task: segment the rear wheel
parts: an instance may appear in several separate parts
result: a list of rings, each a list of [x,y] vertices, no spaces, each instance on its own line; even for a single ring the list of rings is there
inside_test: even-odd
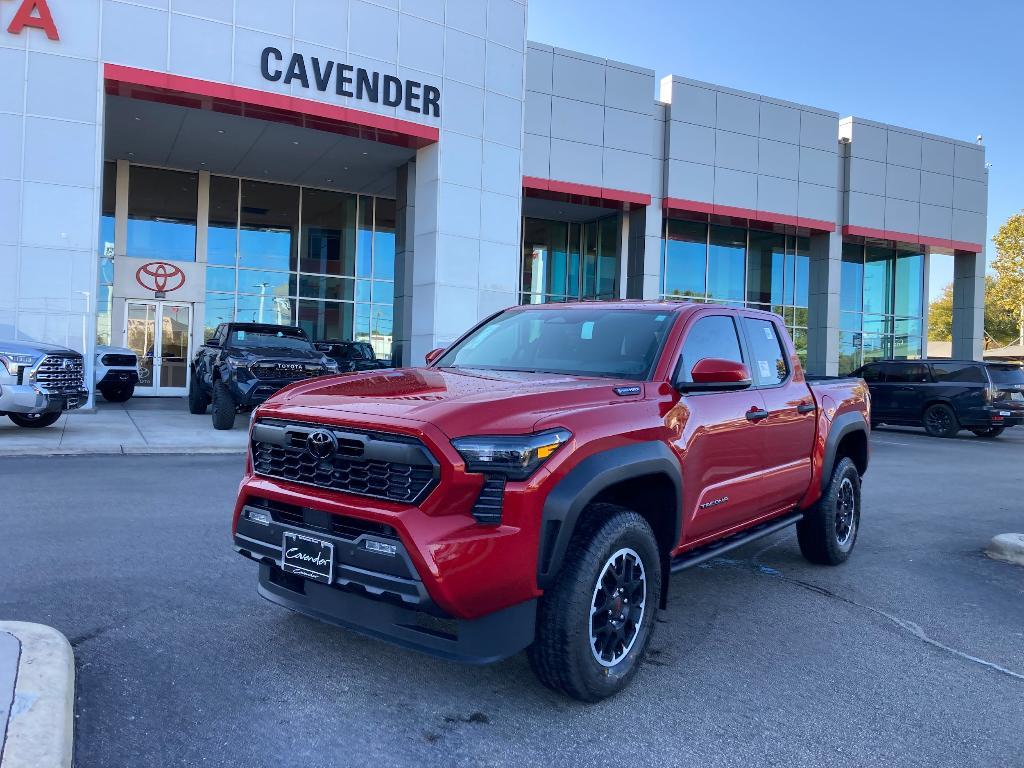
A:
[[[128,384],[119,386],[108,386],[99,389],[104,399],[109,402],[120,403],[128,401],[134,394],[135,388],[133,384]]]
[[[226,385],[222,381],[218,380],[214,382],[213,394],[212,415],[213,425],[216,430],[230,430],[234,427],[235,417],[237,413],[237,407]]]
[[[188,404],[190,413],[194,415],[201,415],[205,414],[210,403],[210,398],[202,390],[198,375],[194,373],[190,382],[188,396]]]
[[[662,587],[661,561],[655,536],[648,523],[639,514],[614,504],[593,504],[584,513],[584,520],[573,535],[557,582],[542,597],[538,611],[536,639],[527,651],[533,670],[546,686],[578,700],[592,702],[612,696],[628,685],[637,670],[651,638]]]
[[[23,428],[45,428],[50,426],[57,422],[62,414],[58,413],[26,414],[21,414],[9,413],[7,417],[16,425]]]
[[[992,426],[992,427],[980,429],[971,429],[970,431],[978,437],[982,438],[991,439],[995,438],[1001,435],[1005,430],[1005,426]]]
[[[834,468],[831,480],[823,495],[813,507],[805,512],[804,518],[796,525],[800,551],[809,562],[825,565],[837,565],[846,561],[854,547],[859,530],[861,502],[860,476],[856,466],[850,458],[844,457]]]
[[[947,405],[939,403],[931,406],[925,411],[923,422],[924,428],[929,435],[942,438],[952,438],[957,434],[960,428],[954,410]]]

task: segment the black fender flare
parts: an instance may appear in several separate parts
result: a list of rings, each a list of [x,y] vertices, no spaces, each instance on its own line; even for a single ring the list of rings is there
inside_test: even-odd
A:
[[[666,444],[658,441],[647,441],[605,450],[587,457],[570,470],[548,494],[543,507],[537,566],[537,582],[540,589],[549,587],[560,570],[568,545],[581,513],[602,491],[620,482],[649,475],[665,474],[675,486],[675,514],[673,547],[680,540],[682,523],[682,482],[680,461]]]
[[[841,441],[847,436],[856,432],[862,432],[867,440],[869,433],[869,429],[863,413],[857,411],[851,411],[838,416],[831,423],[825,445],[821,475],[821,489],[823,493],[831,481],[836,459],[836,452]],[[867,468],[867,457],[865,463],[865,472]]]

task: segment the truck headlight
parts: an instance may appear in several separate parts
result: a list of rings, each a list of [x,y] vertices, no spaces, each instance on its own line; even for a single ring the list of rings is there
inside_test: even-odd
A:
[[[10,375],[16,375],[21,367],[27,367],[32,365],[36,360],[35,356],[27,354],[18,354],[0,351],[0,360]]]
[[[469,437],[452,440],[452,444],[465,461],[467,471],[502,474],[511,480],[525,480],[573,436],[568,430],[557,429],[529,435],[509,436],[502,435]]]

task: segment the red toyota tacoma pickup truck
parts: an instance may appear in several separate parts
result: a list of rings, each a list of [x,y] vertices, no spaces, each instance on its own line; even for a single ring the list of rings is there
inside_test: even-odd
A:
[[[858,537],[862,478],[868,466],[869,393],[861,379],[837,379],[808,383],[781,318],[765,312],[703,304],[626,302],[519,306],[486,319],[445,350],[431,352],[427,367],[322,378],[289,386],[253,414],[249,456],[233,516],[234,549],[259,563],[259,593],[274,603],[331,623],[446,658],[484,664],[527,650],[533,669],[547,686],[583,701],[597,701],[622,689],[635,673],[651,638],[656,611],[665,607],[669,575],[795,523],[801,551],[810,562],[833,565],[846,561]]]

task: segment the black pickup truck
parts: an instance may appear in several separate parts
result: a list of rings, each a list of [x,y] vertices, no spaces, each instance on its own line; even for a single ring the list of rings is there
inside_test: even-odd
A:
[[[236,414],[241,411],[251,411],[285,386],[298,381],[339,372],[337,364],[315,348],[300,327],[247,323],[226,323],[219,326],[214,334],[198,352],[192,362],[188,401],[191,414],[204,414],[212,402],[213,428],[227,431],[233,428]]]
[[[328,340],[313,342],[316,348],[338,364],[339,372],[343,373],[385,369],[392,367],[387,361],[377,358],[375,351],[369,343],[355,341]]]

